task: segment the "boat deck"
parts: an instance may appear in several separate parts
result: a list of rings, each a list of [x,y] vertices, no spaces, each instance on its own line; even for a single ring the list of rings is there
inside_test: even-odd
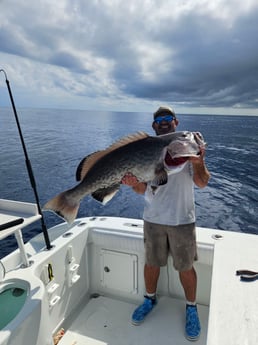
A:
[[[159,344],[166,345],[185,345],[190,343],[184,335],[185,302],[179,300],[167,297],[160,297],[157,305],[145,321],[140,326],[135,326],[131,324],[131,316],[137,305],[101,296],[100,297],[91,299],[71,325],[65,332],[63,337],[57,345],[102,345],[106,344],[111,345],[155,345]],[[207,336],[207,329],[209,308],[206,306],[198,305],[198,309],[202,327],[202,332],[200,338],[194,343],[202,345],[206,344]]]

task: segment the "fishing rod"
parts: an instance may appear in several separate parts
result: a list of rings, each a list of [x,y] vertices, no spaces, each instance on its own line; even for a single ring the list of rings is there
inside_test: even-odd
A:
[[[0,69],[0,73],[1,71],[5,76],[8,91],[12,106],[13,111],[15,118],[19,134],[23,150],[25,158],[26,166],[29,177],[30,182],[33,190],[37,206],[38,212],[41,216],[41,225],[46,245],[47,250],[50,250],[52,247],[50,243],[49,237],[46,225],[44,219],[39,200],[36,184],[32,168],[27,151],[22,132],[19,120],[11,90],[9,80],[8,80],[6,72],[2,69]]]

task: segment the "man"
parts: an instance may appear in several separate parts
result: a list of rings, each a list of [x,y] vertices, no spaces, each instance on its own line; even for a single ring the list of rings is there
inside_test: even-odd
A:
[[[210,175],[206,167],[204,160],[204,156],[205,152],[204,148],[200,148],[200,152],[199,157],[180,158],[172,159],[168,152],[165,157],[164,162],[168,168],[178,166],[175,173],[169,175],[167,184],[160,186],[154,191],[149,184],[140,182],[139,183],[136,177],[129,174],[123,177],[122,183],[126,184],[132,187],[135,192],[145,194],[145,205],[143,217],[144,221],[145,260],[144,274],[146,293],[143,304],[138,307],[134,312],[132,316],[132,323],[137,326],[143,321],[157,303],[156,294],[157,285],[160,272],[160,267],[166,265],[169,252],[172,256],[174,268],[179,272],[180,281],[184,290],[186,301],[186,320],[185,331],[187,339],[192,340],[198,340],[201,330],[196,303],[197,276],[193,264],[197,257],[195,230],[194,184],[201,188],[205,187],[209,181]],[[179,122],[172,108],[164,106],[158,109],[153,115],[154,119],[152,127],[157,135],[167,134],[175,131]]]

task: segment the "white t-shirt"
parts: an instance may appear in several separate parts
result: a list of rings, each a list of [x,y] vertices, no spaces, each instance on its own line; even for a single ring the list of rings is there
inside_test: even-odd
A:
[[[149,222],[158,224],[169,225],[174,225],[189,224],[195,222],[194,186],[192,168],[191,163],[187,162],[181,172],[169,175],[167,184],[158,187],[154,192],[149,183],[145,193],[145,206],[143,215],[143,219]]]

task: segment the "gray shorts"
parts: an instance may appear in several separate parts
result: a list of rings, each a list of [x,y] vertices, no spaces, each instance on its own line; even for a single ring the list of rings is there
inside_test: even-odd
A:
[[[178,271],[186,271],[191,269],[195,260],[197,260],[197,249],[196,240],[195,223],[175,226],[155,224],[144,221],[144,239],[146,260],[146,264],[153,266],[166,266],[169,253],[172,255],[174,268]]]

